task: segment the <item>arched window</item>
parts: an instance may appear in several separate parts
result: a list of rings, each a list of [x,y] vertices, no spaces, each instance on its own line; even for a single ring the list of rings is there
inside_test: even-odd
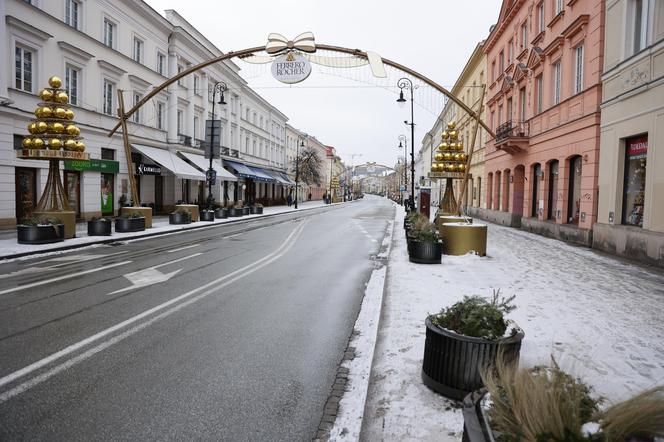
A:
[[[549,167],[549,173],[548,206],[547,219],[552,220],[556,220],[558,217],[556,213],[557,208],[558,192],[558,186],[559,164],[560,163],[556,160],[550,162]]]

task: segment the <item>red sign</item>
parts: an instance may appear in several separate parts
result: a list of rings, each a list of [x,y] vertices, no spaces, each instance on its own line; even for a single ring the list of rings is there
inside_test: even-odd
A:
[[[647,154],[648,144],[648,139],[647,135],[633,138],[626,140],[626,144],[627,156],[631,159],[645,158]]]

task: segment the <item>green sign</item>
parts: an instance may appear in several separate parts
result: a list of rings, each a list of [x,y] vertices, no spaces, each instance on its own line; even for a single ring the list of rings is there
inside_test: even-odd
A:
[[[91,159],[88,161],[68,160],[64,161],[64,166],[65,170],[84,171],[98,171],[106,173],[119,173],[119,162],[111,160]]]

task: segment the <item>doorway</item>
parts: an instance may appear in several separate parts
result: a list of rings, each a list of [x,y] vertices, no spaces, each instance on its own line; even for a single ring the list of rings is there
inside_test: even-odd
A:
[[[114,211],[114,175],[110,173],[101,173],[101,209],[102,215],[113,215]]]
[[[71,211],[72,209],[76,214],[76,218],[80,218],[80,172],[76,171],[64,171],[64,182],[65,190],[68,200]]]
[[[538,217],[538,208],[540,189],[540,182],[542,174],[541,165],[538,163],[534,165],[532,178],[533,180],[532,191],[531,217]]]
[[[570,166],[568,194],[567,221],[570,224],[579,224],[580,204],[581,190],[582,156],[576,156],[569,159]]]
[[[557,215],[556,217],[558,194],[558,179],[559,161],[551,161],[549,168],[549,181],[548,204],[548,208],[547,219],[556,221]]]
[[[37,169],[31,168],[15,168],[15,178],[16,220],[18,224],[25,219],[31,217],[37,203],[36,194],[36,181]]]
[[[156,208],[154,208],[156,213],[161,213],[163,209],[163,185],[164,187],[163,178],[161,175],[155,175],[155,199],[154,203]]]

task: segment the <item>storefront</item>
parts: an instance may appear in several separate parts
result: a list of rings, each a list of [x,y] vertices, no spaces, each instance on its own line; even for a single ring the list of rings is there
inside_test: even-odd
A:
[[[38,169],[31,168],[15,167],[15,183],[16,213],[16,220],[18,224],[23,220],[32,216],[32,213],[37,204],[37,175]]]
[[[116,176],[119,172],[119,162],[111,160],[92,159],[89,161],[78,161],[70,160],[64,161],[64,184],[71,208],[76,211],[77,217],[81,217],[81,174],[87,172],[100,172],[100,208],[102,215],[112,215],[114,212],[114,193]]]
[[[624,172],[623,199],[622,224],[640,227],[643,227],[643,221],[646,183],[646,171],[648,147],[648,134],[630,138],[625,140],[625,155]]]
[[[260,189],[259,188],[258,183],[274,183],[276,180],[261,168],[254,166],[250,166],[240,163],[232,161],[224,160],[224,164],[232,169],[237,177],[244,178],[243,188],[244,192],[245,203],[251,204],[259,202],[263,203],[267,203],[267,197],[261,197]],[[261,195],[268,195],[265,192]]]
[[[213,187],[213,196],[216,202],[225,207],[231,203],[228,189],[231,183],[237,183],[238,178],[223,167],[218,160],[212,160],[212,167],[216,174],[216,181]],[[206,173],[210,165],[210,160],[201,155],[182,151],[177,151],[178,155],[187,161],[203,173]],[[201,183],[202,189],[202,195],[199,195],[199,201],[206,201],[207,197],[207,182]]]

